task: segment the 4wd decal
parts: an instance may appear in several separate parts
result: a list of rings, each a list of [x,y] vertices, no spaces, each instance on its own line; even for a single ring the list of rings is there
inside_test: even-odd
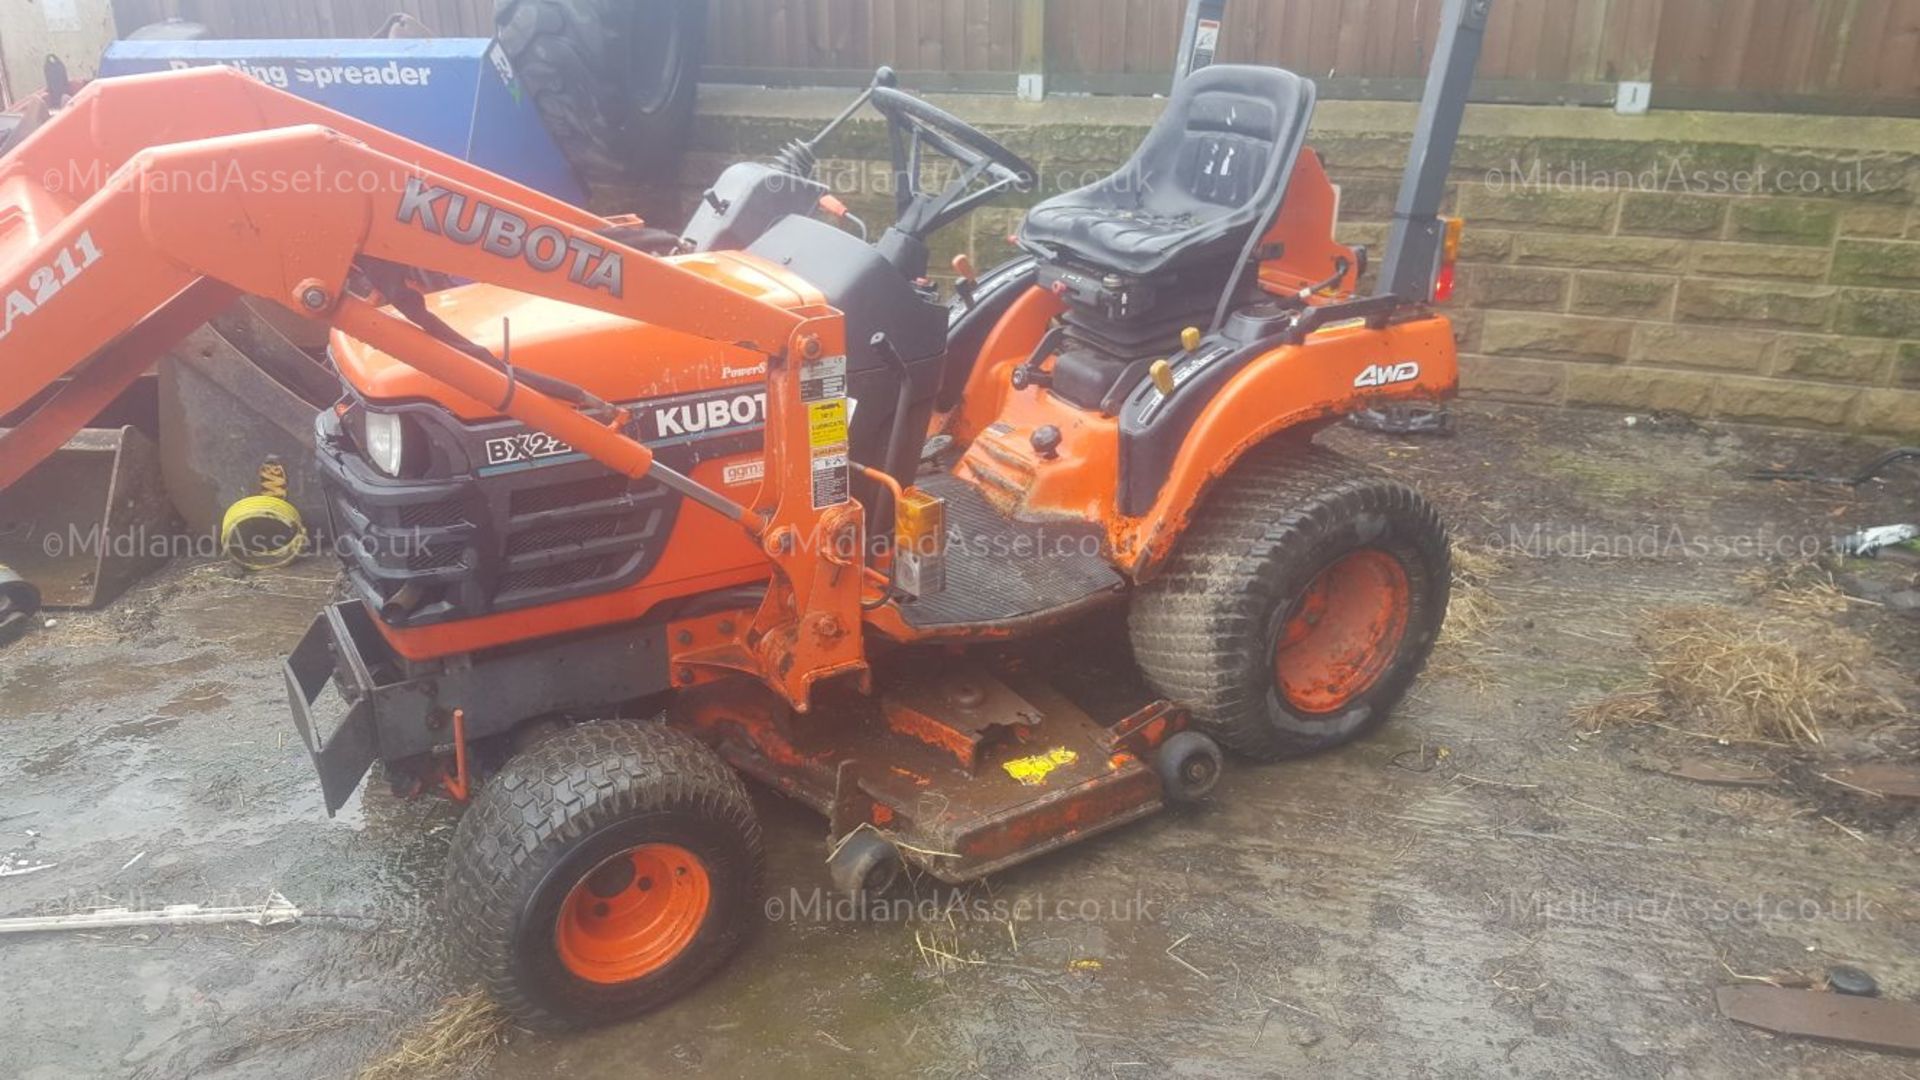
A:
[[[23,286],[9,291],[5,297],[4,316],[0,320],[0,339],[7,337],[20,319],[31,316],[100,259],[102,254],[88,230],[82,233],[69,248],[62,250],[48,263],[30,271]]]
[[[1371,365],[1357,376],[1353,385],[1357,388],[1377,388],[1417,380],[1420,375],[1420,365],[1415,362],[1404,362],[1399,364],[1385,365]]]
[[[617,299],[623,295],[623,260],[621,254],[593,241],[569,235],[551,224],[532,227],[519,215],[476,198],[469,203],[469,196],[410,177],[395,214],[401,224],[416,224],[428,233],[444,236],[460,244],[477,245],[489,253],[506,259],[521,259],[538,272],[552,272],[566,265],[569,282],[604,291]]]

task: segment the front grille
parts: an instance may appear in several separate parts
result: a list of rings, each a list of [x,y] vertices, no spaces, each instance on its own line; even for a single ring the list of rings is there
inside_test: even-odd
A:
[[[616,475],[605,475],[520,489],[513,492],[510,502],[510,515],[516,518],[581,505],[618,499],[627,493],[629,482],[626,478]]]
[[[399,519],[403,526],[415,528],[433,528],[454,526],[465,523],[465,513],[460,502],[456,500],[442,500],[402,506],[399,511]]]
[[[425,548],[411,553],[407,559],[409,569],[416,571],[426,571],[444,569],[462,564],[463,558],[463,548],[456,546],[443,548]]]
[[[505,473],[395,482],[342,455],[322,454],[320,464],[329,490],[333,522],[342,532],[349,573],[361,594],[377,601],[394,599],[414,585],[406,612],[382,615],[394,626],[416,627],[531,608],[626,586],[647,574],[660,558],[677,518],[680,497],[657,483],[631,480],[590,463],[567,463]],[[667,460],[673,467],[690,468],[699,461],[688,450],[669,448]],[[473,456],[468,445],[450,444],[446,457]],[[321,419],[323,438],[335,420],[331,414]]]
[[[570,547],[619,535],[627,522],[620,517],[604,517],[594,519],[533,527],[515,532],[507,543],[507,554],[516,556],[553,549]]]
[[[626,559],[619,556],[603,556],[509,573],[501,578],[498,594],[505,596],[536,590],[553,590],[579,584],[618,573]]]

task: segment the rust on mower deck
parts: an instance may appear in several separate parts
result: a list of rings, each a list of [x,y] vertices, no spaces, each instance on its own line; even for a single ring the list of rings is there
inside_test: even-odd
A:
[[[1103,726],[1042,680],[1023,678],[1019,689],[985,666],[917,661],[879,673],[882,686],[903,688],[904,699],[885,689],[877,701],[859,694],[836,694],[813,715],[796,714],[754,682],[743,679],[716,682],[681,695],[674,707],[674,721],[698,732],[736,768],[826,815],[836,838],[867,825],[895,839],[908,860],[945,882],[967,881],[1162,809],[1161,784],[1146,762],[1157,747],[1186,726],[1186,716],[1162,703],[1150,703],[1112,727]],[[932,695],[948,704],[929,713],[911,705]]]

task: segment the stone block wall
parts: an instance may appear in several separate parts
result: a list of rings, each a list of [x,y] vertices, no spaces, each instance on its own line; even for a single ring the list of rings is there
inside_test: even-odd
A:
[[[1467,394],[1501,399],[1638,411],[1671,410],[1703,418],[1899,435],[1920,434],[1920,120],[1669,112],[1631,119],[1592,109],[1487,105],[1471,109],[1456,159],[1449,207],[1468,221],[1455,315]],[[992,96],[936,98],[1028,156],[1042,172],[1040,191],[994,206],[938,238],[936,268],[962,250],[983,268],[1013,253],[1006,240],[1027,203],[1102,176],[1129,156],[1162,104],[1148,99],[1055,98],[1036,105]],[[1415,111],[1400,103],[1323,102],[1311,138],[1342,189],[1341,239],[1382,251]],[[659,214],[687,213],[708,181],[732,159],[769,156],[787,139],[809,135],[846,99],[842,92],[707,87],[694,151]],[[880,125],[861,122],[823,145],[825,177],[876,230],[891,217]]]
[[[1889,185],[1873,194],[1802,198],[1763,193],[1692,194],[1682,191],[1517,190],[1502,184],[1463,182],[1456,203],[1474,235],[1462,273],[1461,295],[1469,310],[1460,321],[1467,387],[1491,396],[1635,410],[1669,410],[1721,419],[1902,434],[1920,430],[1920,232],[1915,226],[1911,162],[1873,164]],[[1769,151],[1755,146],[1755,176]]]

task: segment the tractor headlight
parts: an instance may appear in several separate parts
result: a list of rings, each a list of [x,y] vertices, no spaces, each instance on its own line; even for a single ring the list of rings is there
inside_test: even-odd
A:
[[[399,478],[405,457],[405,426],[400,415],[367,410],[363,413],[364,419],[362,449],[375,468],[388,476]]]

